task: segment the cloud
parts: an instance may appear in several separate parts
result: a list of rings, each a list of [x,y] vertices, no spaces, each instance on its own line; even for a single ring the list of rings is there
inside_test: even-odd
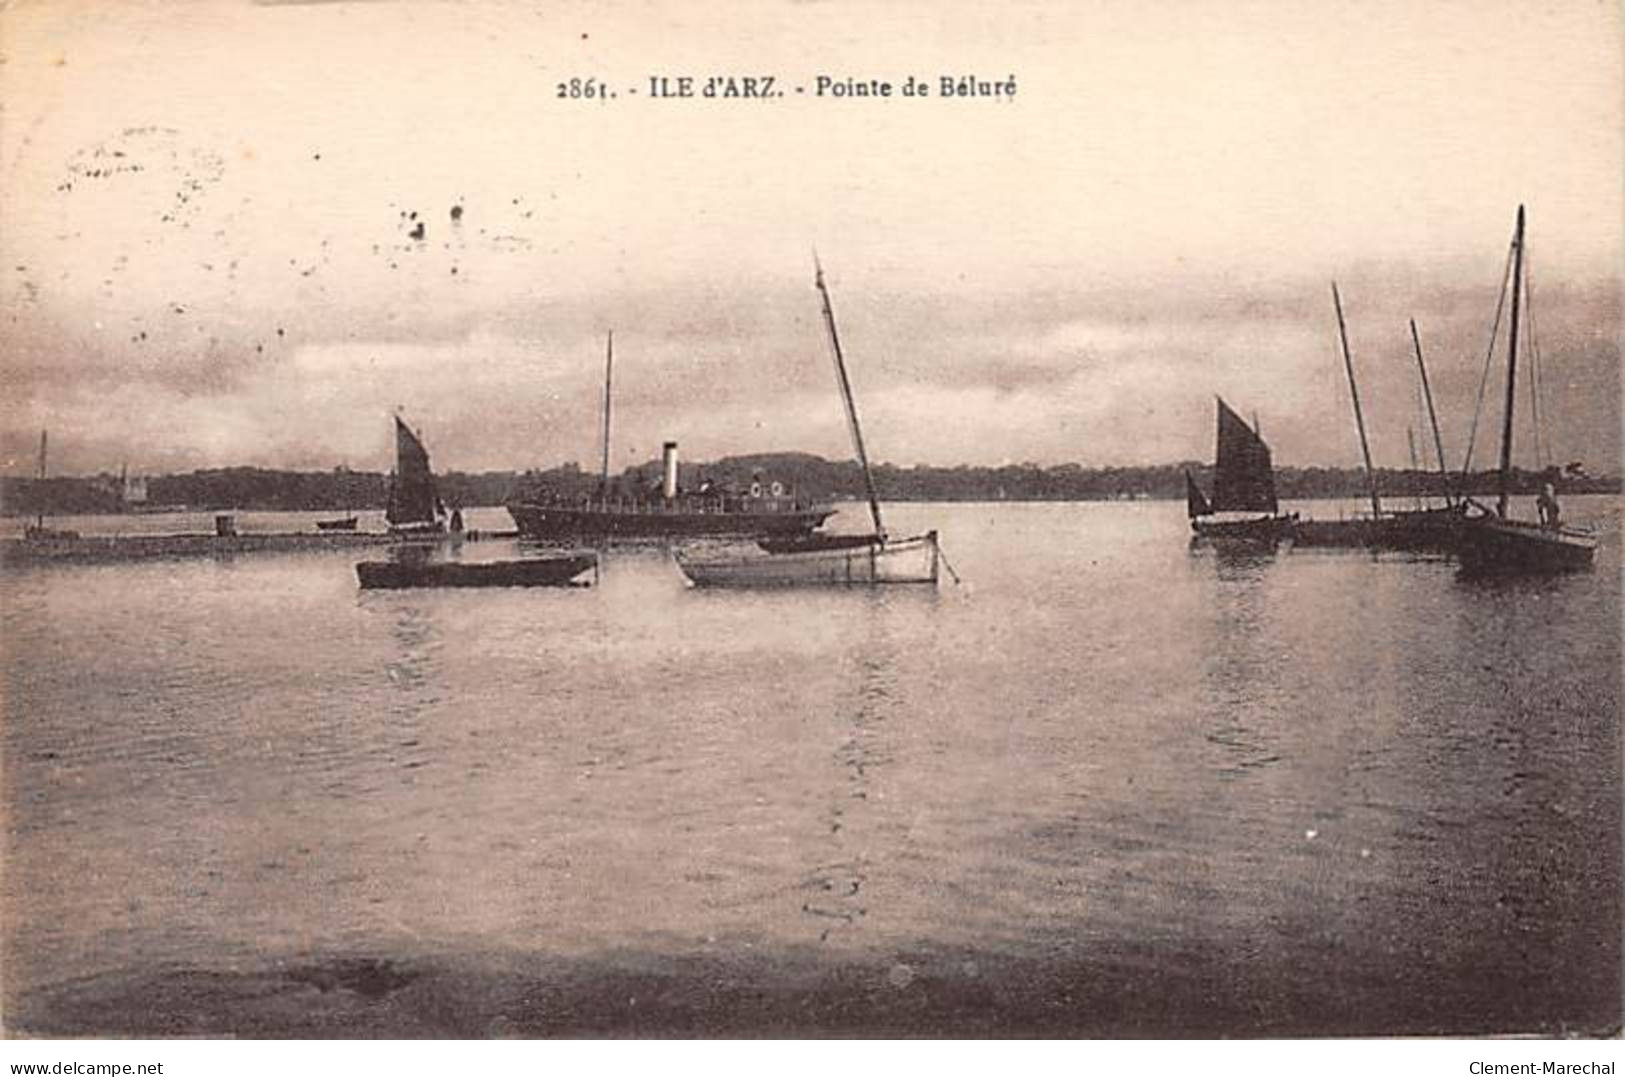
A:
[[[542,466],[597,457],[606,325],[616,323],[615,424],[617,459],[643,460],[666,438],[678,438],[688,457],[800,448],[840,457],[849,452],[817,296],[805,286],[767,284],[756,297],[714,287],[619,292],[593,301],[500,308],[464,319],[440,319],[374,337],[270,332],[263,352],[237,337],[187,332],[188,316],[136,346],[102,331],[40,323],[12,365],[18,391],[4,413],[7,438],[21,461],[38,425],[54,426],[65,467],[93,437],[103,457],[173,462],[380,466],[387,462],[387,414],[399,405],[425,430],[439,463],[466,469]],[[1205,457],[1211,452],[1213,395],[1260,417],[1280,462],[1350,464],[1360,459],[1328,290],[1321,281],[1280,282],[1239,299],[1231,288],[1193,280],[1177,294],[1046,294],[1041,297],[868,295],[847,281],[835,297],[852,380],[877,458],[940,464],[1022,461],[1121,464]],[[1379,272],[1343,282],[1351,345],[1374,452],[1381,464],[1407,463],[1406,425],[1426,437],[1407,319],[1418,318],[1451,459],[1462,455],[1482,373],[1495,297],[1489,286],[1408,294]],[[1618,459],[1619,292],[1600,286],[1543,288],[1535,324],[1543,354],[1543,400],[1554,453],[1597,461]],[[1485,461],[1498,403],[1499,366],[1480,422],[1478,458]],[[200,320],[217,334],[243,321],[239,312]]]

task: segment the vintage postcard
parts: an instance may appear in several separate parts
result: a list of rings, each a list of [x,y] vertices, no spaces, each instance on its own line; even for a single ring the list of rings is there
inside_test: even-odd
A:
[[[1622,12],[1609,3],[1050,2],[452,3],[410,0],[89,0],[0,6],[0,737],[2,1022],[13,1039],[1148,1038],[1618,1037],[1621,1027],[1620,625]],[[1601,1053],[1559,1044],[1479,1049],[1487,1062],[1588,1064]]]

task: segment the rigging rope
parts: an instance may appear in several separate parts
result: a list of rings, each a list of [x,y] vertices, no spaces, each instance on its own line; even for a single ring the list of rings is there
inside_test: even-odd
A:
[[[1516,243],[1510,245],[1504,267],[1497,306],[1477,396],[1474,415],[1470,429],[1467,448],[1462,469],[1463,489],[1466,487],[1476,440],[1476,431],[1481,417],[1484,398],[1507,293],[1509,289],[1509,280]]]
[[[1535,327],[1531,263],[1526,239],[1525,248],[1524,289],[1524,306],[1528,329],[1529,387],[1537,469],[1544,471],[1550,455],[1542,418],[1541,401],[1543,394],[1540,355]]]

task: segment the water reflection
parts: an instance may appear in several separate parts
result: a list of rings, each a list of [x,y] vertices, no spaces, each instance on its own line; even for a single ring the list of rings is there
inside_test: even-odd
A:
[[[1267,579],[1277,557],[1274,548],[1214,547],[1214,571],[1208,588],[1206,645],[1202,667],[1207,689],[1203,712],[1205,741],[1221,750],[1216,765],[1220,777],[1230,781],[1280,761],[1278,730],[1280,691],[1278,630],[1273,627],[1272,590]]]
[[[822,819],[821,859],[804,877],[801,890],[811,895],[801,904],[801,913],[817,925],[819,942],[826,942],[837,932],[848,933],[868,915],[873,892],[869,885],[876,866],[869,850],[877,843],[876,770],[892,762],[886,725],[907,705],[897,671],[898,650],[885,592],[857,594],[851,612],[863,621],[861,636],[855,631],[853,647],[842,657],[844,682],[851,687],[836,696],[838,712],[845,715],[830,762],[834,785]]]
[[[1192,536],[1187,547],[1193,563],[1212,561],[1221,579],[1233,580],[1257,578],[1263,571],[1276,562],[1280,549],[1275,545],[1259,543],[1216,542],[1197,536]]]

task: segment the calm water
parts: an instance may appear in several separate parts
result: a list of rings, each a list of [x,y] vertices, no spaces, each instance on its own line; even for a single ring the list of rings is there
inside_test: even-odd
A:
[[[1247,1035],[1612,1030],[1620,1022],[1620,568],[1616,501],[1571,499],[1566,512],[1606,526],[1596,571],[1537,582],[1465,583],[1447,563],[1315,550],[1236,560],[1188,549],[1181,504],[896,506],[893,531],[937,525],[965,586],[830,593],[693,592],[659,549],[609,554],[595,590],[359,593],[348,554],[316,553],[8,571],[3,578],[5,1012],[12,1032],[285,1035],[875,1034]]]

